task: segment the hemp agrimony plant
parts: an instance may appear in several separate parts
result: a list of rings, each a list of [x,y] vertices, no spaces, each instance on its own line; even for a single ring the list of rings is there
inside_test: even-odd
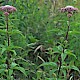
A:
[[[7,41],[7,47],[11,46],[10,45],[10,38],[9,31],[9,27],[8,23],[9,23],[8,19],[10,14],[13,12],[17,11],[18,10],[14,7],[9,5],[4,5],[6,6],[1,6],[0,8],[1,12],[2,10],[5,16],[6,28]],[[7,67],[7,72],[9,73],[7,73],[9,76],[10,72],[9,74],[10,66],[10,61],[11,55],[10,51],[7,50],[7,57],[6,61]],[[9,78],[7,75],[7,79],[9,80]]]
[[[61,8],[61,12],[66,13],[67,14],[67,18],[68,18],[67,24],[68,24],[67,31],[66,31],[65,39],[63,40],[63,44],[61,44],[62,45],[61,47],[62,47],[62,52],[59,58],[60,64],[59,64],[59,69],[58,69],[58,77],[59,77],[61,71],[61,68],[63,64],[63,62],[67,56],[65,53],[67,51],[68,48],[67,49],[68,41],[70,40],[68,38],[69,37],[69,31],[70,31],[70,19],[73,15],[75,12],[78,12],[78,8],[74,8],[73,6],[66,6],[67,7]],[[67,75],[69,75],[70,70],[69,71],[67,71]],[[65,57],[64,59],[63,58],[66,55],[66,57]],[[67,76],[67,77],[69,77]]]
[[[16,63],[15,62],[13,59],[12,54],[13,56],[12,51],[16,56],[16,54],[15,50],[11,50],[14,49],[10,47],[13,47],[9,44],[11,44],[10,37],[11,36],[10,33],[11,33],[9,29],[9,15],[14,12],[18,10],[14,7],[9,5],[4,5],[6,6],[1,6],[0,9],[4,14],[5,18],[6,26],[6,35],[7,43],[7,47],[5,50],[3,46],[3,52],[6,51],[6,59],[5,63],[2,63],[7,66],[6,67],[6,69],[5,69],[2,67],[0,71],[2,70],[3,74],[1,73],[0,79],[13,80],[14,80],[14,72],[13,74],[14,70],[15,69],[20,71],[25,75],[26,75],[25,71],[23,67],[21,67]],[[2,65],[3,64],[1,64],[1,65]]]
[[[7,36],[7,46],[10,46],[10,39],[9,32],[8,19],[9,15],[13,12],[17,11],[17,9],[16,8],[12,6],[7,5],[5,6],[0,7],[0,11],[1,9],[4,13],[6,20],[6,24]],[[7,67],[9,70],[10,66],[9,60],[10,58],[10,54],[11,53],[7,52]]]
[[[67,7],[61,8],[61,12],[66,13],[67,13],[68,21],[68,26],[65,38],[65,40],[68,40],[68,33],[70,29],[70,19],[76,11],[77,12],[78,12],[78,8],[74,8],[73,6],[65,6]]]

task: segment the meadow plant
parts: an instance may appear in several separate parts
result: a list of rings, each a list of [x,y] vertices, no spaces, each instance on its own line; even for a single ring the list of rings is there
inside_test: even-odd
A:
[[[10,44],[10,40],[9,29],[8,21],[9,23],[8,18],[8,16],[13,12],[17,11],[18,10],[14,7],[9,5],[4,5],[6,6],[1,6],[0,8],[1,12],[2,10],[4,14],[6,19],[5,22],[6,20],[6,27],[7,39],[7,45],[9,48]],[[10,61],[11,55],[10,51],[7,51],[7,57],[6,61],[8,73],[9,74],[10,65]],[[9,79],[8,77],[7,79]]]
[[[17,11],[18,10],[14,7],[9,5],[4,5],[6,6],[2,6],[1,5],[0,10],[3,11],[6,18],[6,25],[7,33],[8,43],[8,47],[9,45],[9,40],[8,27],[8,17],[10,13]]]
[[[68,44],[69,39],[68,39],[70,28],[70,19],[74,14],[75,13],[79,11],[78,8],[76,8],[72,6],[67,6],[63,8],[61,8],[61,12],[64,13],[68,14],[66,15],[68,19],[67,23],[68,25],[67,30],[64,41],[63,53],[65,53],[65,50],[69,50],[68,49],[66,46],[66,42]],[[59,72],[60,74],[60,70],[62,65],[62,60],[60,60],[61,64],[60,62]],[[69,70],[68,72],[67,70],[67,75],[68,75],[70,75],[69,74],[71,70]],[[69,78],[69,76],[68,76],[67,77],[68,80]],[[69,56],[65,57],[68,58],[68,57]]]
[[[63,8],[61,8],[61,12],[66,13],[67,13],[68,21],[68,28],[66,34],[65,40],[68,40],[68,34],[70,27],[70,17],[76,12],[78,12],[78,8],[76,8],[72,6],[67,6]]]

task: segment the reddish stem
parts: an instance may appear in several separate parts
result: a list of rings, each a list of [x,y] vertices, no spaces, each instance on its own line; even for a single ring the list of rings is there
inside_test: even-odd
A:
[[[9,35],[8,31],[9,33],[8,22],[8,16],[6,16],[6,24],[7,36],[7,44],[9,48],[10,42],[10,40],[9,37],[10,39]],[[6,64],[7,62],[7,67],[9,70],[10,66],[9,60],[10,58],[10,53],[11,52],[7,51],[7,59]]]
[[[66,34],[65,39],[66,40],[68,41],[68,37],[70,28],[70,17],[68,17],[68,26]]]

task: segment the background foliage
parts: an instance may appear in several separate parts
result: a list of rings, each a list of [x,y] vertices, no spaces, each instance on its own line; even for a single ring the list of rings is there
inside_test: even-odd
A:
[[[68,19],[65,13],[61,13],[60,10],[60,8],[69,5],[76,7],[79,9],[80,9],[80,5],[79,7],[80,1],[78,0],[9,0],[7,4],[12,5],[16,7],[17,8],[17,12],[9,16],[9,28],[11,32],[10,34],[11,44],[10,48],[7,49],[6,45],[7,43],[6,39],[5,24],[5,18],[2,12],[0,12],[0,79],[3,80],[46,80],[79,80],[80,78],[80,17],[79,13],[74,14],[70,19],[70,26],[69,37],[69,41],[64,40],[66,33],[68,24],[67,26],[67,23]],[[10,50],[12,55],[11,60],[10,58],[11,67],[8,75],[6,77],[7,72],[6,65],[6,51],[9,50]],[[3,0],[1,2],[1,6],[6,4],[7,3]],[[64,49],[64,53],[63,51]]]

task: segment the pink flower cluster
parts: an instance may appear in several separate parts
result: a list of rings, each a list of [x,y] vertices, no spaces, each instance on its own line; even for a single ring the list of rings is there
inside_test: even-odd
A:
[[[6,6],[2,6],[1,5],[0,10],[3,11],[5,16],[8,16],[10,12],[11,13],[16,11],[18,10],[14,7],[9,5],[4,5]]]
[[[68,12],[68,15],[66,16],[71,17],[73,13],[73,12],[77,12],[78,10],[78,8],[74,8],[73,6],[67,6],[63,8],[61,8],[61,12]]]

